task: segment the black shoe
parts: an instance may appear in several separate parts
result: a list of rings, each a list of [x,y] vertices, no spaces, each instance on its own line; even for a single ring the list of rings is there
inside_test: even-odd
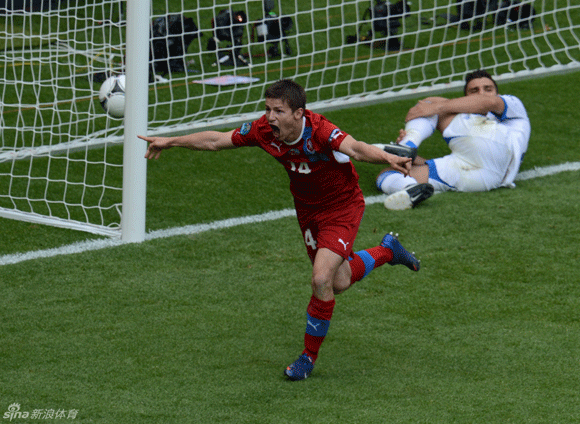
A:
[[[417,148],[415,148],[399,144],[393,143],[384,146],[383,149],[386,152],[400,157],[404,157],[411,158],[413,162],[417,155]]]
[[[417,184],[410,186],[405,189],[389,195],[384,201],[385,208],[392,210],[403,210],[413,208],[421,202],[432,196],[434,192],[434,187],[428,183],[423,183],[421,184]]]

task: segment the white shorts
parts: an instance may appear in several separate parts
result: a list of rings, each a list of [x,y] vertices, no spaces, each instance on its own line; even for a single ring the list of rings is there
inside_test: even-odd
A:
[[[446,156],[427,161],[429,168],[429,182],[434,186],[436,191],[446,191],[451,190],[467,192],[482,191],[488,191],[501,186],[509,166],[513,154],[506,129],[494,121],[480,115],[468,114],[458,114],[442,134],[448,141],[452,153]]]

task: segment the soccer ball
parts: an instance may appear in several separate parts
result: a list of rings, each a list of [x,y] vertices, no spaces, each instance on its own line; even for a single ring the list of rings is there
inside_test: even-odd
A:
[[[99,100],[104,110],[113,118],[120,119],[124,117],[125,99],[125,75],[118,75],[116,76],[112,76],[105,80],[101,86],[99,92]]]

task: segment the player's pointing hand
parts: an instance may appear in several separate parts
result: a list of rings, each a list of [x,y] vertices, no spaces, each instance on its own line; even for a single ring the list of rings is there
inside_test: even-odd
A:
[[[140,136],[137,137],[149,143],[147,151],[144,158],[151,159],[158,159],[160,155],[162,150],[168,149],[172,147],[170,144],[170,139],[166,137],[147,137],[138,135]]]

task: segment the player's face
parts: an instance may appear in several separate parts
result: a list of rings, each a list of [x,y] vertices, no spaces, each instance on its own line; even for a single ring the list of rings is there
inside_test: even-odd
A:
[[[294,112],[287,103],[279,99],[267,98],[265,101],[266,117],[272,129],[274,136],[277,140],[288,142],[293,142],[300,136],[302,129],[302,118],[304,110],[301,107]]]
[[[497,90],[493,81],[488,78],[482,77],[484,78],[475,78],[469,82],[466,88],[466,95],[480,94],[489,95],[494,95],[494,96],[498,94]]]

